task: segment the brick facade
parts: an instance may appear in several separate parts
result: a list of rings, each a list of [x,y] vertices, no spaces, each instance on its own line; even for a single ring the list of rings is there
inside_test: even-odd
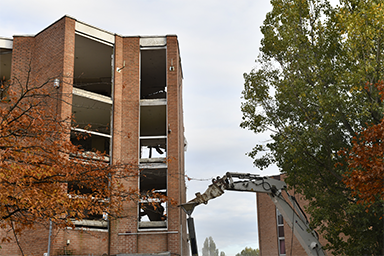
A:
[[[166,133],[155,138],[162,142],[165,141],[166,160],[158,164],[166,174],[166,195],[176,201],[175,205],[167,203],[167,212],[166,226],[145,229],[139,227],[138,202],[125,203],[123,212],[125,217],[111,221],[108,229],[86,228],[64,229],[53,228],[52,236],[51,255],[57,255],[68,253],[75,255],[126,255],[146,253],[166,253],[176,255],[188,255],[189,249],[187,237],[185,215],[177,205],[185,202],[186,192],[184,177],[184,138],[182,88],[182,74],[178,41],[176,36],[172,35],[153,39],[154,43],[146,43],[142,46],[142,37],[125,37],[103,31],[69,17],[65,16],[34,36],[14,36],[13,40],[11,77],[16,78],[25,83],[27,73],[30,67],[33,83],[42,83],[56,78],[60,79],[60,89],[51,90],[64,100],[52,107],[61,118],[66,118],[74,114],[71,105],[74,99],[72,95],[78,75],[76,75],[75,67],[81,60],[79,49],[75,47],[77,38],[107,45],[113,53],[113,64],[111,68],[112,92],[110,96],[111,102],[110,148],[112,163],[122,162],[145,168],[149,166],[141,157],[142,146],[140,128],[142,122],[141,105],[147,106],[140,95],[141,71],[141,51],[147,49],[160,49],[166,52],[165,60],[166,100],[158,100],[159,104],[158,109],[166,109],[165,115]],[[25,255],[42,255],[47,252],[48,238],[48,222],[37,226],[32,230],[25,231],[19,239]],[[0,255],[22,255],[16,244],[13,240],[9,243],[1,243]],[[140,183],[137,176],[124,181],[126,186],[136,190],[140,190]],[[158,46],[155,40],[167,43]],[[1,230],[0,236],[7,231]],[[147,225],[154,224],[148,221]]]

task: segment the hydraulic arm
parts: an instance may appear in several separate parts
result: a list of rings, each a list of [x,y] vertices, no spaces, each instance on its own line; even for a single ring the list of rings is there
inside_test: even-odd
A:
[[[209,200],[221,196],[226,190],[267,193],[287,223],[291,228],[302,246],[308,255],[319,256],[326,256],[325,252],[323,251],[316,232],[310,229],[308,220],[294,197],[288,194],[286,183],[282,181],[267,177],[261,177],[255,174],[237,173],[228,172],[222,177],[217,177],[203,194],[196,193],[196,197],[185,204],[181,205],[187,214],[190,216],[195,207],[200,204],[207,204]],[[292,206],[286,201],[282,194],[284,192],[292,205]]]

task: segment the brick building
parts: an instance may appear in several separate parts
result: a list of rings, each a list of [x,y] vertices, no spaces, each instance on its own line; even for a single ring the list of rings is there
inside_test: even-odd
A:
[[[260,256],[273,256],[271,255],[282,256],[290,255],[299,256],[307,256],[307,254],[282,216],[269,196],[264,193],[257,193],[256,197],[257,199],[257,212],[258,232],[259,242]],[[292,191],[288,191],[291,195],[295,195],[295,197],[302,209],[308,204],[300,195],[296,194]],[[272,177],[279,180],[284,178],[283,174]],[[320,235],[320,243],[325,246],[326,242]],[[290,203],[289,199],[284,196],[286,201]],[[332,255],[329,251],[326,255]]]
[[[16,78],[23,81],[29,68],[34,81],[41,82],[53,77],[58,77],[57,85],[64,103],[57,105],[58,112],[63,118],[73,114],[78,126],[72,132],[93,134],[89,138],[79,141],[72,138],[74,143],[80,143],[85,150],[96,150],[109,152],[109,162],[127,162],[137,164],[141,171],[140,177],[129,180],[127,185],[140,191],[157,190],[174,199],[179,204],[185,202],[186,192],[184,177],[184,153],[185,145],[183,121],[182,88],[182,73],[179,48],[177,36],[173,35],[147,37],[135,36],[123,36],[107,32],[67,16],[65,16],[35,35],[15,36],[11,39],[0,38],[0,79]],[[51,255],[71,254],[76,255],[129,255],[133,254],[188,255],[189,251],[185,221],[185,215],[180,208],[164,203],[160,208],[164,211],[146,212],[145,202],[131,202],[125,206],[124,210],[127,217],[109,222],[102,219],[76,220],[74,229],[53,230],[52,234]],[[19,238],[25,255],[42,255],[48,250],[48,225],[42,225],[33,230],[27,231]],[[1,243],[0,255],[22,255],[15,243]],[[84,130],[88,123],[92,125],[90,130]]]

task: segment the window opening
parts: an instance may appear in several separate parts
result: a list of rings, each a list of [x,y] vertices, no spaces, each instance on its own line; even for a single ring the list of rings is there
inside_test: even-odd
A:
[[[74,76],[74,87],[111,97],[111,80],[112,74],[111,57],[113,53],[113,47],[77,34],[75,36],[75,53]]]
[[[167,136],[166,117],[166,105],[152,105],[148,106],[140,106],[140,156],[141,162],[146,161],[145,158],[148,161],[163,161],[166,156],[166,140]]]
[[[165,105],[162,105],[158,106],[141,106],[140,109],[140,136],[157,136],[166,135],[166,107]]]
[[[160,49],[142,49],[141,52],[141,99],[155,99],[166,98],[166,75],[167,71],[166,66],[166,51],[165,47]]]
[[[72,130],[71,132],[71,136],[70,136],[72,144],[78,146],[86,152],[84,153],[90,152],[94,152],[99,151],[99,152],[108,154],[109,153],[110,143],[110,138],[94,134],[84,133],[86,132],[81,132],[77,130]]]
[[[82,228],[89,228],[106,229],[107,227],[107,217],[106,213],[90,213],[86,210],[84,213],[84,218],[80,220],[78,220],[72,219],[73,224],[74,222],[75,227]],[[93,189],[89,188],[86,184],[82,184],[77,182],[69,182],[68,185],[68,194],[71,196],[88,196],[98,192]],[[107,180],[103,180],[99,181],[102,182],[107,183]]]
[[[165,206],[164,208],[165,203],[157,202],[149,202],[151,203],[146,202],[142,202],[141,204],[140,202],[140,210],[139,217],[141,222],[145,221],[156,222],[164,222],[166,219],[165,210]],[[166,227],[165,223],[154,223],[157,225],[140,225],[140,227]],[[147,216],[147,218],[143,218],[143,216]]]
[[[284,223],[282,214],[281,214],[277,208],[276,207],[277,225],[277,230],[279,255],[281,256],[285,256],[286,254],[285,242],[284,229]]]
[[[110,136],[110,128],[111,116],[112,104],[92,99],[88,97],[84,97],[73,94],[72,107],[72,115],[73,113],[75,123],[71,126],[75,127],[105,134]]]
[[[167,206],[166,202],[163,201],[161,197],[167,195],[167,178],[166,176],[167,172],[167,168],[162,168],[158,169],[146,169],[141,171],[140,176],[140,192],[143,197],[152,196],[159,197],[149,200],[142,200],[139,204],[139,211],[138,215],[139,225],[139,229],[166,228],[167,226],[167,215],[166,217]]]
[[[155,161],[164,162],[167,155],[166,152],[166,136],[152,136],[154,137],[148,136],[150,137],[140,137],[140,162],[144,162],[148,161],[151,162]]]
[[[0,47],[0,100],[7,100],[9,83],[8,82],[10,78],[11,72],[11,70],[12,50],[8,49],[1,49]]]
[[[152,191],[159,194],[166,195],[167,184],[166,179],[166,175],[167,171],[166,168],[160,168],[158,169],[146,169],[141,171],[140,176],[140,193],[143,194],[147,194],[148,192],[152,192]]]

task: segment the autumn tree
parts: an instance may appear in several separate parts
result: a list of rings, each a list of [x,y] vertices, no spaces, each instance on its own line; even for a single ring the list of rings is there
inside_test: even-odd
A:
[[[259,249],[253,249],[249,247],[245,247],[241,252],[236,254],[235,256],[259,256],[260,254]]]
[[[0,105],[0,229],[10,229],[15,236],[25,228],[29,228],[38,223],[45,223],[50,220],[60,227],[71,226],[71,221],[86,218],[91,215],[106,215],[118,217],[122,202],[132,200],[138,200],[142,195],[131,189],[123,186],[123,179],[138,175],[138,168],[128,163],[109,163],[107,152],[91,152],[85,151],[79,146],[73,145],[70,140],[70,134],[72,120],[71,116],[64,118],[56,111],[58,102],[62,103],[63,99],[52,86],[52,78],[41,84],[27,78],[23,84],[16,79],[1,85],[4,92]],[[10,238],[3,236],[3,241]]]
[[[255,166],[262,169],[274,163],[287,175],[286,182],[309,201],[308,211],[311,215],[311,224],[329,241],[325,248],[332,249],[335,255],[378,255],[382,253],[383,243],[383,220],[377,216],[383,215],[382,199],[372,206],[368,212],[365,204],[357,204],[353,192],[344,182],[345,175],[349,176],[348,157],[337,153],[341,150],[350,150],[353,144],[353,137],[364,139],[365,135],[359,136],[368,126],[379,125],[383,117],[383,103],[376,84],[383,79],[384,27],[384,15],[382,1],[364,1],[342,0],[339,6],[333,8],[326,0],[271,0],[273,8],[267,15],[261,30],[264,36],[261,46],[256,68],[244,75],[245,83],[242,108],[243,116],[242,127],[258,133],[269,131],[271,138],[270,142],[257,144],[248,155],[254,158]],[[360,165],[359,169],[367,167]]]
[[[352,189],[352,195],[358,198],[358,203],[365,204],[369,207],[373,204],[382,202],[384,199],[384,161],[383,157],[384,151],[384,117],[380,123],[368,127],[355,136],[352,141],[352,147],[348,150],[339,152],[346,156],[349,170],[344,176],[343,182],[350,188]],[[384,99],[384,82],[380,81],[376,86],[379,88],[382,102]]]

